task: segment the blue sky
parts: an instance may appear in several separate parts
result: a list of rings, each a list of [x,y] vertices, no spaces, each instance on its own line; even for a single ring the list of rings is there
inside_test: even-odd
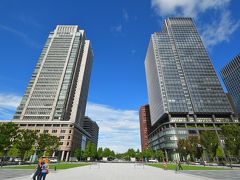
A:
[[[10,119],[12,116],[25,90],[44,44],[49,33],[59,24],[78,25],[87,32],[87,39],[90,39],[94,52],[94,63],[92,71],[88,101],[87,113],[93,120],[97,121],[100,127],[100,146],[107,146],[119,152],[125,151],[128,147],[139,148],[140,144],[138,116],[138,110],[140,106],[147,103],[147,94],[144,64],[145,55],[150,36],[153,32],[160,31],[162,25],[163,19],[169,16],[189,16],[194,17],[198,29],[203,39],[208,51],[213,64],[218,74],[221,68],[232,58],[239,53],[240,33],[240,12],[239,14],[240,1],[236,0],[126,0],[116,0],[112,1],[108,0],[64,1],[49,1],[45,0],[39,1],[21,0],[23,1],[3,0],[0,3],[0,57],[1,61],[0,68],[0,119]]]

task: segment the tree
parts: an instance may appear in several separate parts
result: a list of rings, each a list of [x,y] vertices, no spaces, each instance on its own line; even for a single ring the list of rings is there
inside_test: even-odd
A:
[[[79,162],[80,160],[82,155],[82,151],[81,148],[77,148],[74,152],[74,156],[78,159]]]
[[[121,153],[116,153],[115,156],[115,158],[119,159],[123,159],[124,157],[125,156]]]
[[[30,157],[35,153],[35,149],[33,145],[33,147],[25,153],[25,159],[30,159]]]
[[[26,152],[31,150],[33,145],[34,145],[37,138],[36,132],[31,130],[26,129],[22,129],[18,131],[18,136],[17,136],[15,144],[16,144],[16,149],[17,147],[20,156],[23,161],[25,160],[25,156]]]
[[[158,161],[162,161],[163,160],[165,156],[164,157],[164,152],[162,150],[159,150],[155,151],[155,157]]]
[[[198,136],[189,136],[185,139],[179,139],[178,142],[178,150],[180,154],[181,157],[184,157],[185,160],[187,160],[187,156],[190,155],[192,161],[195,158],[201,158],[202,152],[201,144],[200,139]]]
[[[103,157],[105,157],[109,158],[111,153],[111,150],[108,148],[104,148],[103,155]]]
[[[47,152],[47,154],[50,154],[57,149],[60,145],[60,141],[59,137],[50,135],[51,134],[40,134],[38,138],[37,137],[37,141],[36,150],[39,151],[38,154],[40,156],[44,155],[45,152]]]
[[[113,159],[115,158],[115,152],[112,150],[111,149],[110,155],[111,156],[108,158]]]
[[[139,161],[142,159],[142,154],[139,150],[138,148],[135,154],[136,160]]]
[[[200,138],[197,136],[189,136],[187,139],[189,144],[188,145],[188,151],[190,154],[193,161],[195,159],[193,158],[197,158],[199,159],[201,157],[202,153],[202,148],[200,148],[201,144],[200,146]]]
[[[90,148],[90,157],[93,159],[95,159],[96,155],[96,148],[94,143],[91,143]]]
[[[216,155],[219,161],[220,160],[221,161],[224,157],[224,153],[221,147],[219,145],[216,151]]]
[[[15,124],[11,122],[9,123],[4,123],[0,124],[0,151],[3,155],[4,154],[4,150],[8,150],[13,145],[15,140],[17,136],[18,130],[18,126]]]
[[[213,160],[216,156],[216,151],[219,145],[219,143],[216,133],[213,131],[205,131],[200,134],[200,139],[201,145],[206,149],[206,153],[207,152],[209,157]]]
[[[129,150],[128,148],[127,155],[130,159],[132,157],[133,159],[136,155],[135,150],[131,148]]]
[[[90,158],[90,153],[91,143],[92,142],[88,141],[85,147],[85,149],[83,155],[83,157],[86,161],[89,156]]]
[[[143,157],[147,159],[148,162],[149,158],[153,156],[153,152],[150,148],[146,148],[148,149],[145,149],[143,153]]]
[[[11,157],[19,157],[20,155],[18,150],[15,144],[9,149],[8,154],[8,156]]]
[[[97,152],[97,156],[98,160],[101,160],[103,156],[103,149],[100,147]]]
[[[189,147],[189,140],[187,139],[179,139],[177,144],[178,146],[178,150],[180,154],[181,157],[184,157],[185,160],[187,160],[187,156],[189,153],[188,149]]]
[[[240,155],[240,127],[236,125],[225,125],[221,127],[221,132],[224,137],[225,146],[228,153],[229,154],[236,157]]]
[[[49,143],[47,147],[47,151],[49,155],[47,156],[51,156],[52,155],[54,151],[58,150],[60,145],[60,138],[56,136],[50,135],[49,138]]]

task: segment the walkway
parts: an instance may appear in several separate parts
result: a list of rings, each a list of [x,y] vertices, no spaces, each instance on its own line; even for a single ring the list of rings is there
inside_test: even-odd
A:
[[[210,180],[209,178],[205,178],[197,176],[189,175],[190,174],[177,173],[177,174],[173,171],[167,170],[163,170],[159,168],[156,168],[148,166],[134,166],[134,164],[112,163],[101,163],[100,166],[95,165],[69,169],[65,170],[60,170],[56,172],[50,172],[46,179],[49,180],[77,180],[81,179],[92,180],[157,180],[161,179],[168,180],[199,180],[206,179]],[[29,175],[27,176],[18,178],[14,178],[14,180],[24,180],[29,179]]]

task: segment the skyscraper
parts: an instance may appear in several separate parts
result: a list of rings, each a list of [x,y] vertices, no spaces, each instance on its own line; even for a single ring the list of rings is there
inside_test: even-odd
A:
[[[91,136],[82,128],[86,105],[93,58],[93,53],[90,45],[90,41],[86,39],[86,36],[84,30],[80,30],[78,26],[72,26],[58,25],[54,31],[50,33],[43,49],[25,93],[19,106],[18,107],[14,117],[13,122],[18,123],[20,127],[35,130],[41,133],[48,133],[59,136],[61,140],[61,160],[68,160],[70,154],[75,148],[80,147],[82,137],[87,138]]]
[[[83,129],[91,135],[91,138],[89,140],[94,144],[96,149],[97,149],[98,145],[98,141],[99,127],[97,123],[87,116],[85,116],[83,122],[84,120],[83,125]]]
[[[226,96],[221,86],[206,50],[194,24],[192,18],[169,18],[164,21],[162,32],[152,33],[147,52],[145,62],[146,75],[151,119],[151,123],[153,130],[149,136],[149,144],[154,150],[159,149],[165,149],[167,153],[174,154],[177,148],[177,143],[178,139],[183,138],[189,135],[197,135],[207,125],[211,130],[219,129],[220,124],[228,122],[233,122],[232,111]]]
[[[151,125],[150,112],[149,105],[143,105],[145,106],[141,106],[139,112],[140,129],[141,145],[142,152],[148,148],[148,136],[150,132]]]
[[[235,105],[236,109],[239,114],[240,110],[240,54],[234,58],[226,65],[225,66],[221,71],[221,75],[223,80],[230,95]]]
[[[226,95],[231,106],[233,110],[234,114],[234,116],[238,117],[239,116],[239,112],[238,112],[234,102],[233,103],[232,95],[231,97],[230,93],[226,93]]]

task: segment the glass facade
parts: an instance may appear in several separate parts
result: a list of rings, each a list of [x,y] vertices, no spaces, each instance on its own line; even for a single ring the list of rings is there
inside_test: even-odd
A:
[[[238,113],[240,112],[240,55],[237,55],[234,59],[227,64],[221,71],[221,76],[231,97],[233,101],[235,106]]]
[[[151,37],[147,54],[145,61],[145,65],[147,80],[152,126],[166,114],[202,114],[214,115],[223,114],[231,114],[232,110],[226,97],[213,67],[192,19],[190,18],[169,18],[165,21],[163,30],[159,33],[154,33]]]
[[[72,121],[77,122],[81,119],[84,114],[77,112],[71,112],[74,105],[74,100],[80,103],[75,104],[81,106],[77,111],[85,111],[86,102],[81,102],[86,100],[87,92],[83,92],[88,90],[92,59],[92,52],[88,42],[85,37],[85,33],[76,26],[58,26],[54,31],[50,33],[32,76],[32,78],[28,86],[24,96],[18,108],[14,117],[14,120],[39,121],[69,121],[72,113],[81,114]],[[80,90],[80,99],[74,99],[77,88],[77,86],[82,86],[82,93]],[[86,64],[82,64],[82,59],[85,55],[87,60]]]
[[[176,153],[177,145],[178,140],[191,135],[199,136],[199,132],[207,129],[216,131],[220,130],[221,125],[229,123],[237,123],[238,121],[233,119],[232,113],[232,109],[220,83],[209,57],[193,21],[191,18],[169,18],[164,21],[163,31],[152,34],[150,40],[145,60],[145,65],[147,84],[151,121],[151,132],[148,136],[149,144],[153,150],[164,149],[166,153]]]

